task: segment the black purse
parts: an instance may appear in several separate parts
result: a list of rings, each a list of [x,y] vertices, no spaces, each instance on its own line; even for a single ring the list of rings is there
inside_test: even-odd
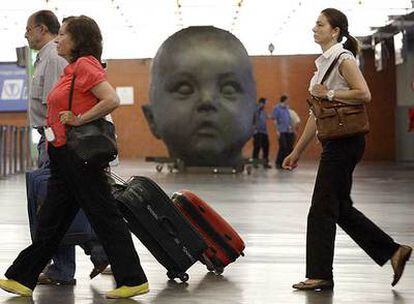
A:
[[[67,139],[67,147],[83,165],[90,167],[102,168],[108,166],[108,163],[112,161],[117,157],[118,153],[115,134],[115,128],[112,123],[103,118],[101,118],[80,126],[69,126],[66,131]],[[69,111],[71,111],[74,86],[76,75],[73,75],[69,96]]]

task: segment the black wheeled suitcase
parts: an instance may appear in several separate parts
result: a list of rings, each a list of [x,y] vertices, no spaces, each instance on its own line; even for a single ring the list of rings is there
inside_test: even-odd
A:
[[[128,181],[121,185],[118,184],[114,185],[114,196],[118,203],[118,206],[127,223],[129,228],[158,261],[167,269],[167,276],[171,279],[179,278],[183,283],[190,278],[186,272],[194,263],[198,261],[207,247],[206,243],[200,235],[182,215],[174,205],[168,196],[155,182],[148,178],[140,176],[134,176]]]

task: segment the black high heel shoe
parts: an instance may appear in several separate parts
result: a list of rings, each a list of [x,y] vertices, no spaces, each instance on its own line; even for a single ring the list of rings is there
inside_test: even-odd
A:
[[[333,280],[325,280],[321,279],[311,283],[309,283],[305,281],[297,283],[291,286],[295,289],[302,290],[312,290],[317,291],[328,290],[332,290],[334,286],[334,284]]]

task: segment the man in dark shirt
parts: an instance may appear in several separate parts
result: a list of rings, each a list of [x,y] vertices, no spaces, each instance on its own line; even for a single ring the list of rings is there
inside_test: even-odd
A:
[[[268,164],[269,142],[266,121],[269,118],[265,110],[265,105],[267,100],[265,98],[261,97],[258,102],[258,106],[255,115],[254,127],[253,144],[254,148],[253,149],[253,166],[257,168],[258,164],[260,150],[262,150],[263,158],[263,168],[267,169],[272,167]]]
[[[288,97],[287,95],[282,95],[280,98],[280,102],[276,105],[273,111],[272,117],[275,121],[275,125],[276,125],[279,144],[279,148],[277,156],[275,163],[276,169],[282,169],[282,164],[285,157],[290,154],[293,149],[294,139],[294,130],[292,126],[290,113],[289,112],[289,107],[287,103]]]

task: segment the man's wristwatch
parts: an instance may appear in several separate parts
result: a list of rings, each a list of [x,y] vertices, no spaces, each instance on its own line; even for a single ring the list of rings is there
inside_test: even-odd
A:
[[[333,100],[335,95],[335,91],[333,90],[328,90],[327,95],[328,100],[331,101]]]

